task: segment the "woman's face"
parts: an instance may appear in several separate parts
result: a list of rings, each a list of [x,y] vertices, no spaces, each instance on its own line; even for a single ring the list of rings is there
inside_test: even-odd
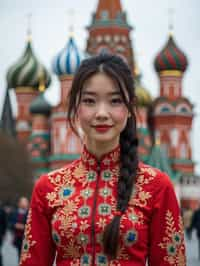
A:
[[[99,73],[92,76],[84,85],[82,92],[81,100],[78,109],[78,119],[85,136],[86,140],[86,144],[91,145],[109,145],[110,148],[115,147],[119,142],[119,138],[120,134],[126,126],[128,115],[128,110],[123,100],[119,89],[113,80],[103,73]]]

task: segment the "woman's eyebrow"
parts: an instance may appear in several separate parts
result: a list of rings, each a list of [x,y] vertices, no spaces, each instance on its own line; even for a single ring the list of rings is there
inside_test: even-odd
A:
[[[92,95],[96,95],[97,93],[96,92],[88,91],[84,90],[86,91],[82,91],[82,95],[87,95],[85,94]]]
[[[86,90],[82,92],[82,95],[97,95],[98,93],[92,91]],[[121,93],[117,91],[112,91],[114,92],[110,92],[107,94],[112,96],[115,95],[121,95]]]

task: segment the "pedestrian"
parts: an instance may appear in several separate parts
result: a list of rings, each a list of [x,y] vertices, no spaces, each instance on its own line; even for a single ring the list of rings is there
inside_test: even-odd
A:
[[[198,257],[200,261],[200,200],[198,206],[198,207],[193,213],[192,220],[190,228],[190,234],[191,234],[193,229],[197,230],[196,231],[198,242]]]
[[[7,220],[6,213],[1,203],[0,204],[0,266],[4,266],[3,265],[2,250],[3,242],[5,236],[7,225]]]
[[[190,229],[192,218],[193,212],[192,208],[188,205],[184,210],[183,208],[182,215],[183,223],[185,231],[186,236],[189,241],[191,237],[190,231]]]
[[[78,134],[80,125],[82,133],[83,149],[80,158],[62,168],[41,176],[34,187],[25,233],[25,237],[20,262],[20,266],[52,266],[56,256],[56,266],[96,265],[101,266],[107,265],[114,266],[145,266],[147,262],[152,266],[186,265],[183,229],[180,212],[173,186],[168,176],[157,169],[144,164],[138,160],[137,148],[134,83],[131,71],[127,65],[120,57],[106,54],[102,54],[83,61],[73,80],[72,87],[68,97],[68,121],[72,129]]]
[[[14,246],[17,250],[18,256],[19,259],[20,257],[22,243],[24,235],[24,231],[27,217],[28,211],[28,207],[29,203],[27,198],[25,197],[20,197],[18,201],[18,205],[16,209],[14,211],[11,216],[11,230],[13,234],[13,242],[12,242]]]

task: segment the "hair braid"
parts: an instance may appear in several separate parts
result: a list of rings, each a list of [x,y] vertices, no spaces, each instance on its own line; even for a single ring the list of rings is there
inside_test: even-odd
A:
[[[136,125],[135,118],[131,116],[132,117],[128,118],[127,124],[120,137],[120,153],[121,151],[120,158],[121,162],[120,171],[118,182],[117,201],[117,211],[120,211],[122,215],[126,210],[134,187],[135,177],[137,172],[138,164],[138,160],[137,151],[138,141],[136,135]],[[103,242],[104,244],[104,252],[112,258],[115,258],[117,254],[118,242],[119,235],[120,215],[116,215],[109,225],[108,224],[104,232]]]

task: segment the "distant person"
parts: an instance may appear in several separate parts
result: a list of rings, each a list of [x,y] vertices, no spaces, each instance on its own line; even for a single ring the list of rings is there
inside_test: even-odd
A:
[[[200,259],[200,200],[199,203],[198,207],[194,212],[192,218],[192,220],[191,225],[189,231],[191,235],[193,229],[195,229],[197,234],[198,246],[198,251],[199,261]]]
[[[13,232],[13,244],[17,250],[18,254],[18,259],[20,256],[23,239],[25,226],[28,212],[29,202],[27,198],[23,197],[21,197],[18,202],[18,206],[14,212],[13,212],[11,220],[11,228]]]
[[[6,232],[7,222],[6,212],[4,211],[3,206],[0,205],[0,266],[3,266],[2,253],[2,248],[4,237]]]
[[[190,228],[192,220],[193,212],[193,210],[189,207],[191,206],[187,206],[183,211],[182,215],[183,219],[183,223],[186,235],[187,238],[190,239]]]
[[[199,202],[198,207],[194,212],[192,218],[192,220],[190,228],[190,235],[192,231],[194,229],[195,229],[197,234],[198,244],[198,257],[200,261],[200,200]]]

